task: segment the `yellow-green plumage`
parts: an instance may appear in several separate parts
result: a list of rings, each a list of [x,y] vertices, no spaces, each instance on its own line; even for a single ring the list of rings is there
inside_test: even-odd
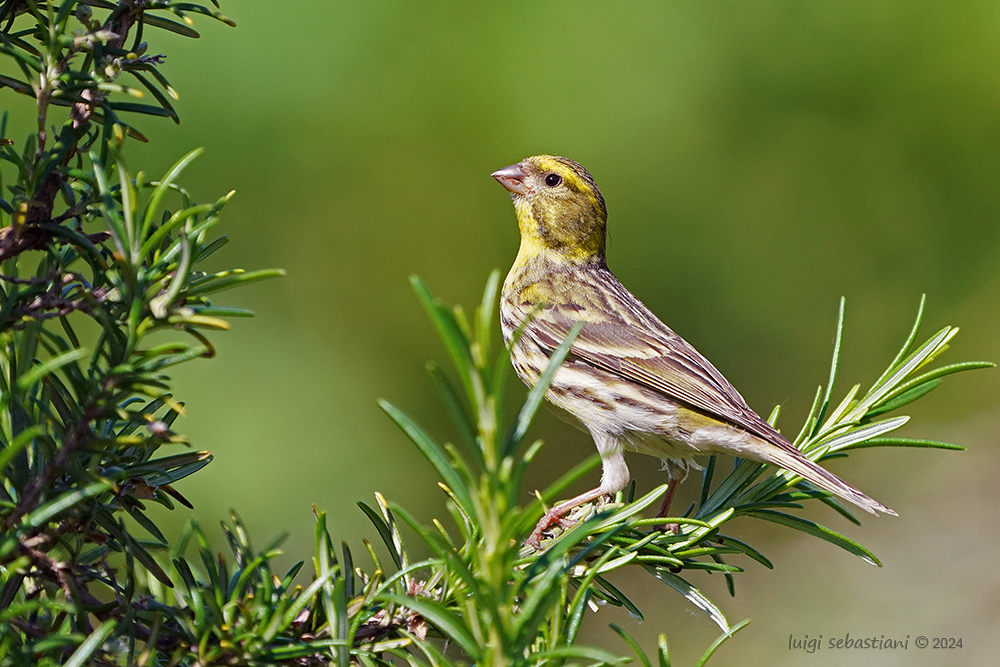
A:
[[[622,489],[630,478],[622,452],[635,451],[663,459],[673,482],[684,477],[695,455],[726,453],[780,466],[868,511],[896,514],[803,456],[796,448],[754,412],[728,381],[705,358],[669,328],[626,289],[608,269],[605,258],[607,213],[604,199],[590,174],[579,163],[557,156],[535,156],[492,174],[512,194],[521,236],[520,250],[503,286],[500,308],[502,329],[518,376],[532,386],[547,365],[547,360],[577,322],[585,323],[567,358],[554,377],[546,398],[578,419],[591,432],[603,460],[602,486],[560,506],[563,513],[579,503]],[[531,540],[537,544],[541,524]],[[515,341],[514,331],[524,326]]]

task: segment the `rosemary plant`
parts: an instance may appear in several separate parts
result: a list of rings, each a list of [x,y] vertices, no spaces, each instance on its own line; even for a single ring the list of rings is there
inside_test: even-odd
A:
[[[759,550],[724,533],[726,523],[740,515],[776,522],[831,542],[876,565],[876,556],[855,541],[793,513],[807,502],[821,502],[856,522],[842,503],[786,472],[739,460],[725,477],[713,458],[705,468],[700,499],[681,516],[668,519],[680,532],[660,530],[664,519],[644,518],[666,486],[636,498],[634,486],[608,504],[579,508],[573,526],[534,549],[521,546],[545,507],[599,462],[592,456],[535,497],[522,495],[521,480],[542,444],[527,437],[548,383],[573,341],[567,338],[510,423],[501,402],[510,360],[491,338],[499,274],[492,275],[473,315],[436,300],[418,278],[412,282],[451,358],[453,373],[430,365],[431,375],[462,437],[456,444],[441,444],[399,408],[380,403],[438,472],[449,520],[427,522],[378,494],[374,506],[360,504],[390,556],[387,562],[367,540],[363,567],[345,544],[335,546],[322,511],[316,509],[316,548],[308,578],[302,560],[285,573],[273,570],[280,539],[257,550],[235,512],[223,526],[230,555],[220,552],[193,521],[176,538],[165,534],[147,512],[148,503],[190,507],[178,484],[210,463],[210,453],[194,450],[173,425],[185,407],[172,393],[169,371],[178,364],[214,355],[208,332],[228,329],[227,318],[250,314],[209,300],[224,290],[281,274],[278,270],[204,272],[200,265],[228,240],[213,233],[231,193],[207,204],[195,203],[178,180],[199,151],[190,151],[159,179],[126,168],[125,148],[146,138],[133,123],[148,116],[177,119],[162,56],[142,41],[163,31],[196,38],[192,14],[233,23],[212,7],[171,0],[10,0],[0,3],[0,54],[16,73],[0,75],[0,87],[33,99],[38,125],[20,143],[7,138],[6,111],[0,125],[0,449],[0,667],[39,665],[407,665],[417,666],[618,664],[631,658],[580,643],[580,620],[601,601],[642,613],[608,578],[609,572],[639,567],[704,610],[723,632],[698,664],[747,623],[734,624],[695,586],[704,572],[725,575],[733,591],[742,556],[771,567]],[[875,446],[959,448],[945,443],[890,436],[907,418],[884,416],[931,391],[949,374],[988,365],[976,362],[927,369],[958,331],[948,327],[916,346],[920,318],[896,359],[865,394],[853,387],[838,405],[831,402],[843,324],[843,303],[832,369],[795,444],[816,461]],[[651,658],[624,629],[615,627],[636,660],[651,667]],[[409,526],[429,558],[414,561],[400,526]],[[655,659],[668,666],[667,640],[661,636]]]

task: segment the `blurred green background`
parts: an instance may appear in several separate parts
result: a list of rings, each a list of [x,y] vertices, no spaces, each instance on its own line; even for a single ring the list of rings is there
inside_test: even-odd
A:
[[[130,166],[156,175],[195,145],[208,149],[182,179],[203,201],[236,189],[220,230],[234,236],[215,267],[285,267],[289,276],[227,296],[226,303],[255,308],[257,319],[235,321],[233,332],[215,336],[219,358],[182,367],[174,379],[190,413],[177,426],[217,460],[180,486],[202,524],[215,524],[233,506],[262,544],[286,529],[288,562],[310,557],[313,503],[329,512],[332,531],[359,550],[361,538],[376,535],[354,503],[380,491],[426,520],[446,516],[432,470],[375,405],[378,396],[392,400],[445,440],[453,436],[423,363],[446,358],[406,280],[418,273],[440,297],[472,307],[490,270],[511,263],[519,243],[510,200],[489,172],[539,152],[567,155],[589,167],[609,203],[611,237],[609,264],[627,286],[717,365],[760,413],[782,403],[784,430],[796,431],[828,367],[838,299],[847,296],[847,321],[839,397],[853,382],[872,383],[906,336],[922,292],[928,294],[926,336],[948,323],[963,327],[944,361],[999,360],[1000,223],[1000,6],[991,2],[505,2],[230,2],[221,6],[239,28],[197,20],[204,39],[192,41],[147,31],[152,51],[169,53],[163,70],[180,93],[181,124],[138,118],[152,143],[128,147]],[[1000,578],[991,562],[1000,541],[996,514],[1000,373],[981,371],[953,379],[904,413],[915,417],[903,434],[960,442],[968,452],[867,450],[829,467],[901,514],[853,525],[821,508],[806,513],[872,548],[886,567],[874,568],[836,548],[782,528],[748,521],[741,536],[774,560],[775,573],[747,560],[732,600],[721,576],[692,579],[735,620],[755,620],[712,661],[720,665],[893,665],[984,664],[1000,650]],[[620,622],[652,650],[657,632],[668,633],[677,665],[690,665],[718,633],[710,621],[657,581],[640,577],[616,581],[647,612],[644,624],[608,608],[589,619],[593,640],[626,651],[605,625]],[[931,651],[790,651],[789,637],[847,634],[964,638],[960,652]],[[590,439],[545,413],[532,431],[548,443],[528,485],[541,487],[593,450]],[[633,455],[630,466],[643,491],[662,481],[658,461]],[[29,127],[32,112],[3,91],[14,129]],[[189,514],[179,510],[163,520],[176,529]],[[694,495],[694,482],[683,489],[678,508]]]

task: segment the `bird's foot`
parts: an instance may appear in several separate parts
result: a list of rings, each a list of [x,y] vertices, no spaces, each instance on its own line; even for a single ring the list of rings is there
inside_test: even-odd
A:
[[[669,480],[667,490],[657,518],[661,518],[666,517],[674,495],[681,478],[672,478]],[[671,531],[675,536],[680,534],[680,526],[675,523],[665,523],[654,528],[665,532]]]
[[[680,525],[676,523],[666,523],[661,525],[655,526],[654,529],[664,532],[670,532],[676,536],[680,534]]]
[[[525,544],[536,549],[540,547],[542,537],[557,525],[561,525],[565,528],[570,528],[577,524],[579,520],[574,520],[566,517],[572,510],[586,503],[606,496],[599,488],[587,492],[567,501],[557,504],[545,513],[525,542]]]
[[[557,525],[561,525],[568,528],[572,526],[573,522],[558,514],[554,513],[555,507],[546,513],[536,525],[536,527],[525,542],[525,544],[536,549],[540,547],[541,541],[544,535],[552,528]]]

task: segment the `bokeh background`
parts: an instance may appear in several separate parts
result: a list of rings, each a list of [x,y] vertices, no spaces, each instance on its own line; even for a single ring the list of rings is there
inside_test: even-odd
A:
[[[150,32],[151,51],[169,53],[163,70],[180,93],[181,126],[157,118],[141,120],[151,144],[130,147],[130,165],[155,175],[196,145],[207,149],[182,180],[203,201],[236,189],[220,229],[234,238],[216,257],[217,267],[285,267],[288,277],[226,295],[225,303],[253,308],[259,315],[216,337],[218,358],[181,367],[174,378],[190,413],[177,426],[217,460],[180,486],[197,508],[163,518],[175,530],[190,515],[211,526],[236,507],[261,545],[287,529],[287,562],[308,558],[312,548],[311,502],[328,511],[332,531],[362,552],[360,539],[376,535],[354,503],[380,491],[426,520],[446,515],[430,468],[374,404],[379,396],[392,400],[445,440],[453,436],[423,363],[446,358],[406,280],[416,272],[444,299],[473,307],[492,268],[507,269],[519,243],[511,203],[489,172],[541,151],[566,155],[588,166],[603,190],[610,212],[610,265],[627,286],[715,363],[763,414],[780,402],[784,430],[796,431],[828,368],[838,300],[847,297],[847,321],[839,396],[852,384],[873,382],[906,336],[922,293],[928,296],[926,336],[949,323],[963,328],[943,361],[1000,360],[1000,143],[1000,6],[990,2],[600,2],[411,3],[394,1],[266,3],[229,0],[221,8],[239,24],[235,30],[200,18],[198,42]],[[868,518],[860,528],[821,508],[806,513],[872,548],[885,566],[877,569],[826,543],[760,521],[741,524],[741,535],[775,562],[773,573],[748,560],[731,599],[720,576],[693,577],[733,621],[755,621],[712,659],[718,665],[892,665],[985,664],[1000,651],[1000,579],[994,561],[1000,538],[996,515],[1000,372],[979,371],[950,379],[906,412],[914,417],[902,434],[961,442],[967,452],[870,450],[829,466],[900,513],[900,518]],[[679,596],[647,577],[616,580],[647,614],[643,623],[608,608],[588,620],[592,640],[626,652],[606,623],[619,622],[653,650],[657,633],[668,633],[676,665],[692,664],[719,630]],[[542,486],[593,450],[589,439],[545,413],[532,430],[548,444],[528,484]],[[850,635],[912,637],[909,651],[793,651],[788,639]],[[662,481],[657,461],[634,456],[630,464],[642,490]],[[916,650],[915,636],[963,638],[962,651]],[[30,110],[3,92],[15,129],[31,122]],[[694,481],[676,505],[694,496]]]

